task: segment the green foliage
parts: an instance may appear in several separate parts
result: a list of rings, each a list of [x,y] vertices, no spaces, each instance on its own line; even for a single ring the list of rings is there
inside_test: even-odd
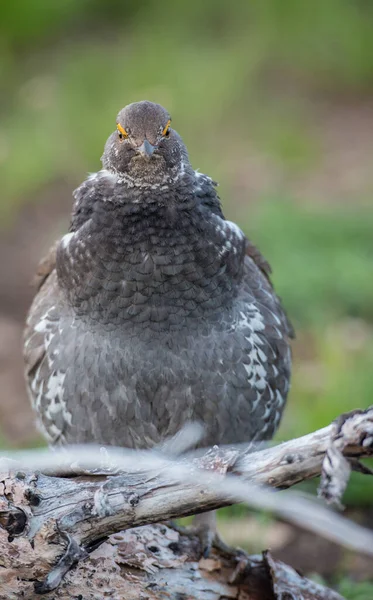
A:
[[[157,0],[148,0],[140,4],[133,1],[107,0],[90,0],[54,2],[47,0],[36,0],[31,3],[26,0],[18,0],[12,3],[3,3],[1,10],[1,33],[5,46],[13,48],[25,48],[37,41],[38,45],[49,43],[55,35],[67,34],[72,30],[80,34],[85,33],[87,27],[96,30],[106,24],[122,28],[128,33],[137,32],[139,25],[148,36],[157,38],[157,51],[165,40],[175,37],[182,45],[186,38],[192,41],[202,36],[207,43],[218,38],[223,44],[227,40],[240,46],[243,53],[259,56],[265,62],[276,55],[276,65],[289,65],[300,71],[313,74],[314,78],[333,85],[365,85],[372,82],[373,48],[371,29],[373,10],[371,4],[346,0],[316,0],[307,4],[292,0],[273,0],[236,3],[234,8],[222,0],[207,0],[201,3],[196,0],[186,3]],[[140,47],[144,40],[142,35],[138,42]]]
[[[70,174],[73,179],[81,176],[82,171],[97,167],[104,140],[113,126],[113,115],[128,101],[147,97],[169,106],[197,164],[206,171],[219,164],[219,178],[224,183],[226,175],[219,163],[227,140],[232,148],[249,133],[259,146],[297,171],[317,161],[318,147],[306,126],[302,107],[281,102],[282,78],[300,77],[310,85],[333,91],[356,91],[372,85],[373,64],[372,7],[369,3],[354,3],[347,0],[319,0],[306,4],[291,0],[273,0],[235,3],[234,8],[222,0],[192,1],[187,3],[149,0],[142,2],[111,0],[65,0],[61,2],[19,0],[2,4],[0,24],[0,85],[5,91],[0,98],[0,175],[3,193],[0,202],[0,220],[3,224],[16,213],[17,207],[50,180]],[[270,72],[278,81],[278,93],[273,94],[266,84]]]
[[[339,582],[338,591],[346,600],[372,600],[373,596],[373,581],[355,582],[349,578],[344,578]]]
[[[373,280],[369,275],[373,261],[373,212],[370,207],[348,206],[345,210],[331,206],[324,209],[314,209],[276,198],[262,204],[256,219],[252,219],[246,229],[249,236],[260,245],[263,252],[275,265],[273,277],[276,286],[286,302],[289,314],[301,327],[318,326],[323,327],[327,324],[346,317],[356,317],[373,322]]]

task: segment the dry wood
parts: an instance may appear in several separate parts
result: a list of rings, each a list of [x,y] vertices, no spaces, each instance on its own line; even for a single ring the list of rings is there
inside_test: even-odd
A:
[[[277,566],[270,567],[270,557],[256,558],[258,570],[266,575],[267,586],[253,592],[255,585],[244,568],[235,584],[227,582],[235,567],[231,560],[215,553],[211,560],[220,563],[196,563],[199,543],[165,527],[153,526],[137,530],[131,528],[216,508],[237,501],[244,501],[253,506],[271,509],[291,521],[319,532],[350,547],[373,554],[373,534],[321,506],[288,492],[276,494],[257,486],[287,487],[322,473],[321,493],[329,501],[338,502],[347,482],[350,466],[357,468],[359,458],[371,456],[373,448],[373,408],[366,411],[356,411],[323,429],[277,446],[247,454],[235,449],[211,449],[201,456],[167,458],[161,453],[136,453],[115,449],[106,450],[81,448],[67,453],[50,453],[35,451],[4,458],[0,466],[0,598],[32,598],[34,582],[39,593],[58,588],[46,598],[103,599],[110,588],[110,598],[199,598],[240,597],[237,585],[241,586],[247,598],[276,598],[285,584],[282,578],[278,593],[275,584]],[[123,471],[119,475],[88,474],[71,477],[56,477],[30,471],[52,469],[56,472],[97,468],[101,472]],[[167,570],[167,595],[162,596],[162,576]],[[232,589],[232,595],[213,587],[218,584]],[[71,567],[78,563],[78,567],[71,572]],[[286,567],[277,567],[285,573]]]

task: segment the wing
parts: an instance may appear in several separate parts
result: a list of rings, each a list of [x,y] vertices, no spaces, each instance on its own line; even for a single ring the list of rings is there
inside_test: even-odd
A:
[[[43,336],[37,336],[37,329],[43,314],[46,310],[51,291],[55,286],[55,276],[56,254],[57,248],[60,240],[57,240],[50,248],[47,253],[41,260],[38,265],[36,272],[32,280],[32,285],[36,288],[37,293],[28,314],[24,335],[24,355],[26,367],[26,376],[34,371],[42,356],[43,352],[45,352],[43,342]],[[33,343],[30,342],[33,337]]]
[[[59,296],[55,266],[56,256],[56,250],[59,242],[56,242],[40,263],[33,281],[38,290],[28,314],[24,334],[24,347],[25,375],[27,388],[33,407],[42,416],[45,399],[52,401],[51,391],[53,387],[54,402],[58,402],[61,395],[60,387],[62,380],[62,374],[55,372],[52,359],[53,353],[51,346],[52,339],[58,330],[59,317],[58,306],[58,300]],[[55,442],[60,434],[57,427],[49,425],[41,418],[40,425],[41,431],[50,442]]]
[[[54,243],[38,265],[36,273],[31,284],[38,290],[28,313],[24,335],[24,357],[26,368],[26,380],[33,404],[35,404],[35,393],[33,389],[35,385],[35,378],[42,365],[46,366],[46,318],[51,318],[50,327],[58,315],[53,315],[52,306],[56,312],[56,301],[59,295],[56,272],[56,260],[57,248],[64,238]],[[90,199],[90,193],[94,185],[95,176],[92,176],[74,191],[75,200],[70,231],[75,231],[90,218],[92,211],[92,203]]]
[[[257,247],[249,240],[247,240],[247,244],[246,253],[254,262],[259,268],[266,277],[271,284],[270,277],[272,271],[271,267],[267,260],[263,256]]]
[[[32,284],[37,290],[41,290],[40,289],[48,277],[52,272],[55,268],[56,262],[56,253],[58,245],[61,240],[57,240],[50,248],[45,256],[41,260],[38,265],[36,272],[32,280]]]
[[[55,276],[56,252],[59,241],[58,239],[53,245],[39,263],[35,274],[32,280],[32,285],[38,290],[28,314],[24,335],[24,356],[26,367],[26,376],[28,380],[41,360],[45,352],[44,343],[44,337],[38,330],[42,317],[50,303],[48,299],[51,295],[51,290],[55,288]]]
[[[286,335],[291,338],[295,337],[293,328],[281,304],[281,300],[276,294],[270,277],[272,272],[271,266],[258,249],[244,234],[236,224],[225,219],[221,207],[220,200],[215,188],[218,184],[207,176],[201,173],[196,172],[196,184],[195,193],[203,210],[211,214],[211,218],[215,223],[215,228],[224,237],[220,242],[227,248],[236,247],[236,254],[238,261],[240,254],[240,247],[243,243],[246,249],[244,273],[244,277],[251,279],[253,275],[248,267],[247,261],[253,262],[265,278],[267,285],[263,285],[266,289],[266,293],[272,295],[276,306],[274,307],[276,311],[281,317]],[[259,277],[259,281],[263,278]]]
[[[53,245],[40,263],[33,281],[38,290],[28,313],[24,335],[24,354],[26,383],[31,402],[39,417],[39,424],[43,434],[51,444],[63,443],[67,424],[71,424],[72,414],[68,411],[63,389],[67,385],[66,366],[72,362],[65,359],[73,349],[80,347],[75,338],[77,334],[75,329],[69,326],[70,321],[66,314],[66,303],[63,298],[58,283],[56,269],[56,259],[57,249],[61,244],[63,249],[73,233],[78,230],[90,219],[92,212],[92,194],[94,189],[97,197],[104,194],[104,186],[100,186],[100,178],[96,173],[73,192],[75,200],[69,233]],[[65,324],[61,328],[61,320]]]
[[[246,254],[256,265],[265,277],[269,287],[269,291],[272,293],[274,302],[276,307],[276,311],[281,317],[284,327],[284,329],[288,337],[293,338],[295,337],[294,329],[283,307],[280,299],[275,292],[270,276],[272,272],[271,266],[258,249],[250,240],[247,240]]]

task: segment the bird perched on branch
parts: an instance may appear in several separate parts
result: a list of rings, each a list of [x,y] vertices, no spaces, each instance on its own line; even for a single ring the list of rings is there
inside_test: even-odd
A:
[[[269,280],[270,268],[260,253],[237,226],[224,218],[214,180],[192,169],[184,143],[172,126],[169,114],[159,104],[143,101],[131,104],[119,112],[115,130],[107,140],[102,160],[103,169],[89,176],[76,190],[70,228],[41,264],[38,275],[39,288],[28,315],[24,346],[27,386],[42,430],[51,445],[92,442],[134,448],[149,448],[172,436],[187,422],[200,421],[204,427],[203,446],[249,442],[270,439],[278,426],[289,388],[291,327]]]

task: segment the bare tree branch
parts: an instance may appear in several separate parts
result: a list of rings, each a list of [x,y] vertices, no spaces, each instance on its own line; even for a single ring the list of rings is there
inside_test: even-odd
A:
[[[168,458],[161,452],[133,452],[123,449],[83,447],[57,452],[42,450],[12,454],[0,460],[0,579],[2,569],[11,580],[16,572],[20,581],[38,580],[36,587],[40,594],[57,587],[72,565],[83,559],[106,538],[123,530],[217,508],[240,500],[259,509],[268,509],[292,522],[322,534],[349,547],[373,555],[373,534],[312,500],[291,492],[275,494],[267,487],[278,488],[289,487],[300,481],[322,474],[321,494],[329,500],[339,501],[347,481],[349,469],[341,468],[345,459],[355,461],[373,454],[373,408],[366,411],[356,412],[325,428],[303,437],[266,449],[246,454],[236,448],[214,448],[201,455],[190,454],[186,457]],[[51,477],[34,471],[80,473],[78,477]],[[182,449],[188,446],[185,435],[182,441]],[[169,453],[172,442],[164,447]]]

